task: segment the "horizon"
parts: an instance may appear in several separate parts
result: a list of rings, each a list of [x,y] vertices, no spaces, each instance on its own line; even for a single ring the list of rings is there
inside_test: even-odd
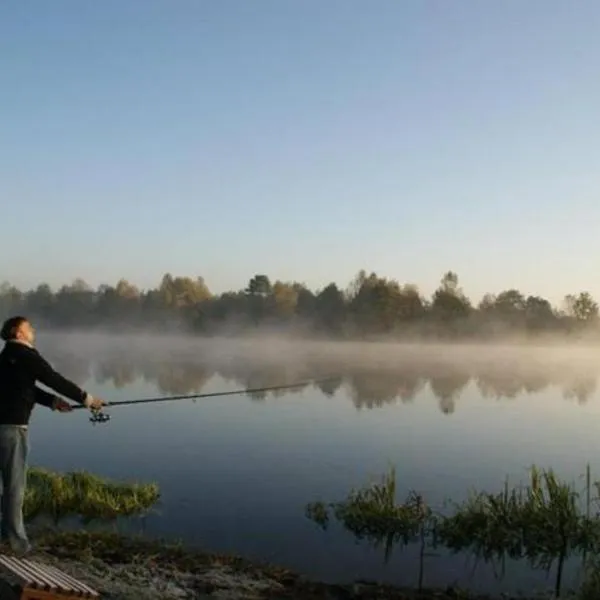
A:
[[[558,305],[566,295],[587,291],[600,299],[597,263],[589,259],[600,254],[595,224],[600,221],[600,203],[593,197],[600,187],[597,111],[600,89],[595,70],[600,53],[600,4],[584,0],[573,6],[555,0],[497,4],[470,2],[450,5],[439,0],[381,0],[368,6],[355,0],[308,1],[295,5],[274,2],[168,3],[156,0],[83,4],[70,0],[47,3],[19,2],[6,5],[0,25],[0,70],[3,74],[2,146],[0,154],[4,230],[0,250],[7,259],[0,279],[27,290],[44,281],[55,289],[80,277],[94,287],[124,278],[144,289],[158,285],[163,274],[203,277],[212,293],[243,288],[254,274],[263,273],[276,280],[304,282],[313,291],[334,282],[343,290],[360,269],[416,286],[429,297],[446,271],[457,272],[465,295],[477,302],[486,294],[516,288],[526,295],[539,295]],[[20,250],[24,233],[29,255]]]

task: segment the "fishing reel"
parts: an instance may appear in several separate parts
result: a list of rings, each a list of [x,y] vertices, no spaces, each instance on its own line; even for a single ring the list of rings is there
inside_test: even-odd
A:
[[[99,410],[100,411],[93,411],[92,414],[89,419],[92,424],[94,425],[108,422],[110,419],[110,415]]]

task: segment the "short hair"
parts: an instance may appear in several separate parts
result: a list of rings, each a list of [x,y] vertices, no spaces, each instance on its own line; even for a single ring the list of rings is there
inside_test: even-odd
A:
[[[4,322],[0,331],[0,338],[5,341],[7,341],[15,339],[17,332],[19,328],[23,323],[28,321],[27,317],[21,316],[14,316],[9,318]]]

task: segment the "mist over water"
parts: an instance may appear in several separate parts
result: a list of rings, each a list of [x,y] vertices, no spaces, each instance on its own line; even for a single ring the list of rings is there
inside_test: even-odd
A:
[[[335,501],[386,471],[392,463],[397,469],[400,500],[412,489],[422,492],[430,503],[441,507],[446,499],[462,500],[470,488],[499,490],[507,474],[515,483],[526,478],[530,464],[555,468],[560,475],[576,480],[590,461],[593,475],[600,477],[599,405],[597,392],[600,351],[592,347],[555,345],[547,346],[320,343],[265,337],[240,340],[41,333],[37,344],[55,367],[107,401],[283,385],[327,376],[331,379],[297,389],[110,409],[111,422],[92,427],[83,411],[59,416],[37,408],[32,423],[32,463],[59,469],[86,469],[114,477],[158,481],[164,493],[161,514],[148,519],[147,530],[217,551],[233,552],[300,570],[311,576],[333,581],[376,578],[403,584],[416,583],[417,554],[411,549],[399,552],[384,566],[382,553],[357,543],[345,532],[338,529],[323,533],[303,515],[306,504],[315,500]],[[485,591],[509,591],[547,585],[544,573],[530,571],[524,564],[510,565],[510,577],[498,582],[491,567],[483,565],[474,570],[472,557],[443,555],[427,562],[427,585],[458,583]],[[566,582],[577,574],[573,564]]]

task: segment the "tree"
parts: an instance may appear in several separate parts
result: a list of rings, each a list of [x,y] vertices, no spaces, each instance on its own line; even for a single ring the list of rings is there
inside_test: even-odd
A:
[[[567,307],[567,314],[580,322],[589,322],[597,320],[599,311],[598,305],[596,302],[588,292],[580,292],[578,296],[569,295],[565,297],[565,303]]]
[[[462,295],[462,291],[459,287],[458,275],[452,271],[448,271],[443,275],[440,285],[440,289],[445,293],[458,297]]]
[[[331,283],[318,293],[315,300],[316,318],[316,327],[317,331],[338,334],[342,333],[346,319],[346,305],[344,296],[335,283]]]
[[[261,274],[256,275],[249,281],[247,289],[247,293],[253,296],[259,296],[266,297],[272,293],[272,288],[270,280],[267,275]]]
[[[506,315],[513,315],[521,313],[525,310],[526,300],[522,293],[515,289],[510,289],[500,293],[496,298],[495,307],[498,313]]]
[[[471,305],[459,286],[458,276],[453,271],[449,271],[442,277],[439,288],[434,293],[432,301],[432,310],[440,318],[445,321],[454,321],[467,317],[471,311]]]
[[[298,302],[298,291],[293,284],[284,283],[280,281],[276,281],[272,288],[273,307],[275,316],[281,319],[290,319],[295,315]]]
[[[24,294],[14,286],[7,282],[3,282],[0,286],[0,309],[5,318],[13,314],[20,313],[24,303]]]
[[[531,336],[556,331],[600,332],[599,306],[588,291],[565,297],[565,311],[556,311],[547,299],[534,295],[525,296],[519,289],[509,288],[496,295],[485,294],[475,309],[460,287],[458,275],[453,271],[445,272],[429,303],[420,293],[418,287],[361,269],[346,288],[340,288],[334,281],[315,293],[302,283],[276,280],[273,284],[267,274],[255,274],[243,289],[213,295],[203,277],[176,276],[165,272],[156,287],[142,290],[123,277],[113,285],[105,283],[94,289],[80,277],[54,291],[45,282],[25,292],[6,282],[0,285],[0,312],[6,317],[12,314],[30,315],[44,326],[75,327],[100,325],[110,327],[169,328],[174,325],[207,334],[224,333],[234,335],[253,327],[290,324],[323,336],[368,338],[374,336],[406,339],[414,335],[433,335],[487,338],[520,332]]]
[[[348,286],[346,290],[344,295],[346,301],[351,302],[358,294],[368,278],[365,270],[361,269],[354,278]]]
[[[299,317],[308,321],[314,319],[316,310],[316,297],[314,293],[303,284],[297,283],[293,283],[295,291],[296,289],[297,297],[296,312]]]
[[[403,322],[407,322],[422,318],[425,314],[426,308],[424,300],[421,295],[417,286],[413,284],[407,284],[400,288],[399,309],[399,314],[400,318]]]
[[[82,278],[77,278],[69,285],[65,285],[60,288],[57,294],[54,309],[59,324],[67,326],[73,326],[81,324],[89,324],[93,322],[93,316],[97,296],[92,288]]]
[[[54,308],[55,298],[52,290],[48,284],[42,283],[34,290],[26,293],[24,299],[27,314],[45,320],[49,319]]]
[[[135,301],[139,300],[140,294],[140,290],[134,285],[130,283],[124,279],[120,279],[117,283],[115,290],[116,297],[119,298],[130,301]]]
[[[528,296],[525,303],[525,314],[527,327],[530,329],[540,330],[546,328],[554,328],[556,321],[556,317],[549,301],[538,296]]]

